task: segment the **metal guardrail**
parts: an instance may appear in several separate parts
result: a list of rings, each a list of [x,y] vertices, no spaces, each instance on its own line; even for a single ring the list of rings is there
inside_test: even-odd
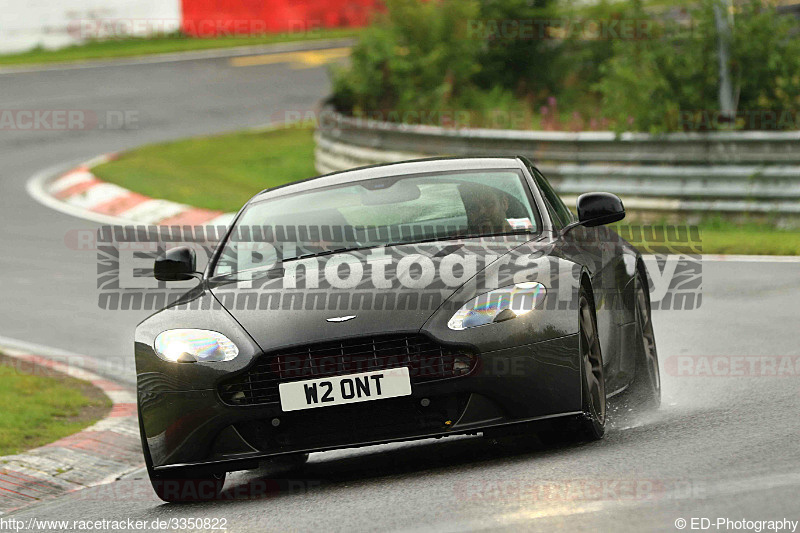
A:
[[[325,114],[316,132],[316,164],[318,172],[331,172],[365,165],[440,155],[525,155],[534,160],[560,193],[569,196],[592,190],[605,190],[622,195],[627,206],[633,209],[676,211],[713,211],[800,214],[800,132],[738,132],[674,133],[657,136],[639,133],[585,132],[578,133],[479,129],[461,129],[389,123],[357,119],[330,112]]]

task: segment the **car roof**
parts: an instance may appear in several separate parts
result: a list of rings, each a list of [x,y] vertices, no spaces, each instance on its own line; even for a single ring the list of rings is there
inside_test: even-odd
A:
[[[277,196],[302,192],[319,188],[379,178],[434,172],[511,168],[520,169],[524,167],[523,162],[517,157],[510,156],[506,157],[443,157],[419,159],[400,162],[371,165],[327,174],[263,190],[251,200],[257,200],[270,193],[278,192]]]

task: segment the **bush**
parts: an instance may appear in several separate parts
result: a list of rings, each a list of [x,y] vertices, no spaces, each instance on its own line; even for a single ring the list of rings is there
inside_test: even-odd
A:
[[[456,116],[456,124],[483,127],[526,129],[537,126],[557,130],[563,125],[601,124],[597,110],[598,99],[591,90],[590,80],[596,79],[599,64],[612,55],[611,41],[604,39],[586,40],[580,35],[558,36],[559,24],[570,21],[622,18],[629,9],[628,3],[605,1],[575,9],[567,2],[552,0],[437,0],[386,0],[386,10],[362,36],[352,53],[350,67],[334,71],[332,104],[342,112],[404,122],[447,123],[447,117]],[[567,118],[556,116],[555,96]],[[517,30],[503,25],[508,22],[519,25]],[[533,110],[544,110],[540,117]]]
[[[478,0],[449,0],[422,2],[418,0],[387,0],[385,13],[365,32],[353,51],[350,68],[335,72],[333,102],[340,109],[357,114],[387,114],[391,111],[410,114],[435,113],[455,110],[459,100],[473,85],[472,78],[481,69],[477,57],[482,43],[468,34],[468,21],[477,19],[479,12]]]
[[[719,74],[718,43],[713,6],[721,0],[683,0],[677,3],[651,2],[645,10],[642,0],[575,3],[559,0],[386,0],[386,10],[364,34],[354,49],[350,68],[335,70],[332,102],[342,112],[404,122],[509,128],[582,129],[612,128],[654,132],[727,128],[766,129],[797,129],[800,104],[800,39],[797,19],[781,15],[760,0],[744,0],[733,15],[730,67],[740,118],[733,124],[720,121],[718,109]],[[598,38],[580,32],[591,23],[614,23],[648,22],[647,32],[630,38],[601,34]],[[526,23],[534,30],[526,35],[520,28]]]
[[[550,0],[534,0],[533,7],[527,8],[528,0],[387,0],[385,13],[365,32],[353,51],[350,68],[334,70],[332,103],[342,112],[407,122],[446,123],[448,116],[455,116],[459,125],[480,127],[529,128],[533,121],[534,99],[545,100],[557,85],[556,76],[549,74],[558,54],[550,40],[505,38],[495,32],[497,22],[508,19],[543,18]]]
[[[778,128],[776,121],[762,120],[764,110],[796,112],[800,105],[800,58],[796,37],[797,22],[790,17],[784,17],[758,0],[751,0],[737,9],[731,33],[730,65],[740,119],[733,125],[720,119],[718,96],[719,86],[718,39],[713,10],[714,0],[704,0],[689,12],[689,20],[668,19],[659,23],[654,38],[635,41],[618,41],[614,43],[613,56],[600,68],[601,80],[596,86],[602,95],[603,112],[614,120],[617,131],[631,129],[655,133],[674,130],[699,130],[733,128]],[[794,128],[793,120],[784,125]]]
[[[745,116],[757,118],[762,110],[793,113],[796,119],[800,106],[800,26],[794,16],[779,16],[772,7],[764,7],[752,0],[736,17],[736,23],[732,44],[733,56],[731,65],[739,96],[738,106]],[[741,120],[739,126],[751,129],[755,128],[800,129],[800,123],[789,123],[770,125],[768,120],[752,122],[746,119],[743,124]]]
[[[521,97],[532,95],[539,98],[545,98],[557,91],[560,84],[560,73],[556,67],[562,48],[561,43],[549,38],[551,23],[558,15],[552,0],[485,0],[481,6],[480,19],[473,24],[472,31],[473,37],[483,41],[478,60],[482,66],[476,77],[476,83],[482,88],[488,90],[498,86],[511,91]]]

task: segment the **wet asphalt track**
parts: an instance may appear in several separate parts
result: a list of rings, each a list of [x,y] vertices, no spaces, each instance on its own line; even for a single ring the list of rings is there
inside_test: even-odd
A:
[[[225,501],[179,506],[160,503],[141,471],[113,484],[92,488],[14,514],[19,519],[102,520],[197,518],[225,519],[228,531],[343,530],[447,530],[480,529],[596,531],[675,531],[678,518],[800,519],[800,377],[685,377],[663,372],[664,400],[661,411],[636,420],[618,418],[602,442],[558,448],[496,444],[474,436],[315,454],[303,476],[287,476],[277,465],[255,473],[230,475]],[[119,378],[133,379],[131,329],[147,313],[103,311],[97,307],[96,254],[71,250],[64,244],[67,231],[97,227],[37,204],[25,191],[26,180],[43,170],[147,143],[268,123],[282,110],[310,109],[329,90],[325,68],[296,69],[280,64],[233,69],[224,58],[181,62],[0,75],[0,109],[54,109],[133,110],[139,114],[138,127],[126,130],[44,131],[0,131],[2,250],[0,261],[5,287],[0,335],[110,360]],[[703,264],[703,304],[697,311],[656,311],[654,321],[662,365],[674,356],[799,356],[800,272],[798,263],[711,262]]]

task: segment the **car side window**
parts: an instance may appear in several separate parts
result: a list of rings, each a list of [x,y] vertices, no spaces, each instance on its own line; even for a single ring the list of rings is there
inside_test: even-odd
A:
[[[545,198],[549,208],[551,208],[555,218],[555,222],[558,227],[563,227],[571,223],[574,219],[572,214],[543,175],[533,167],[533,172],[537,182]]]

